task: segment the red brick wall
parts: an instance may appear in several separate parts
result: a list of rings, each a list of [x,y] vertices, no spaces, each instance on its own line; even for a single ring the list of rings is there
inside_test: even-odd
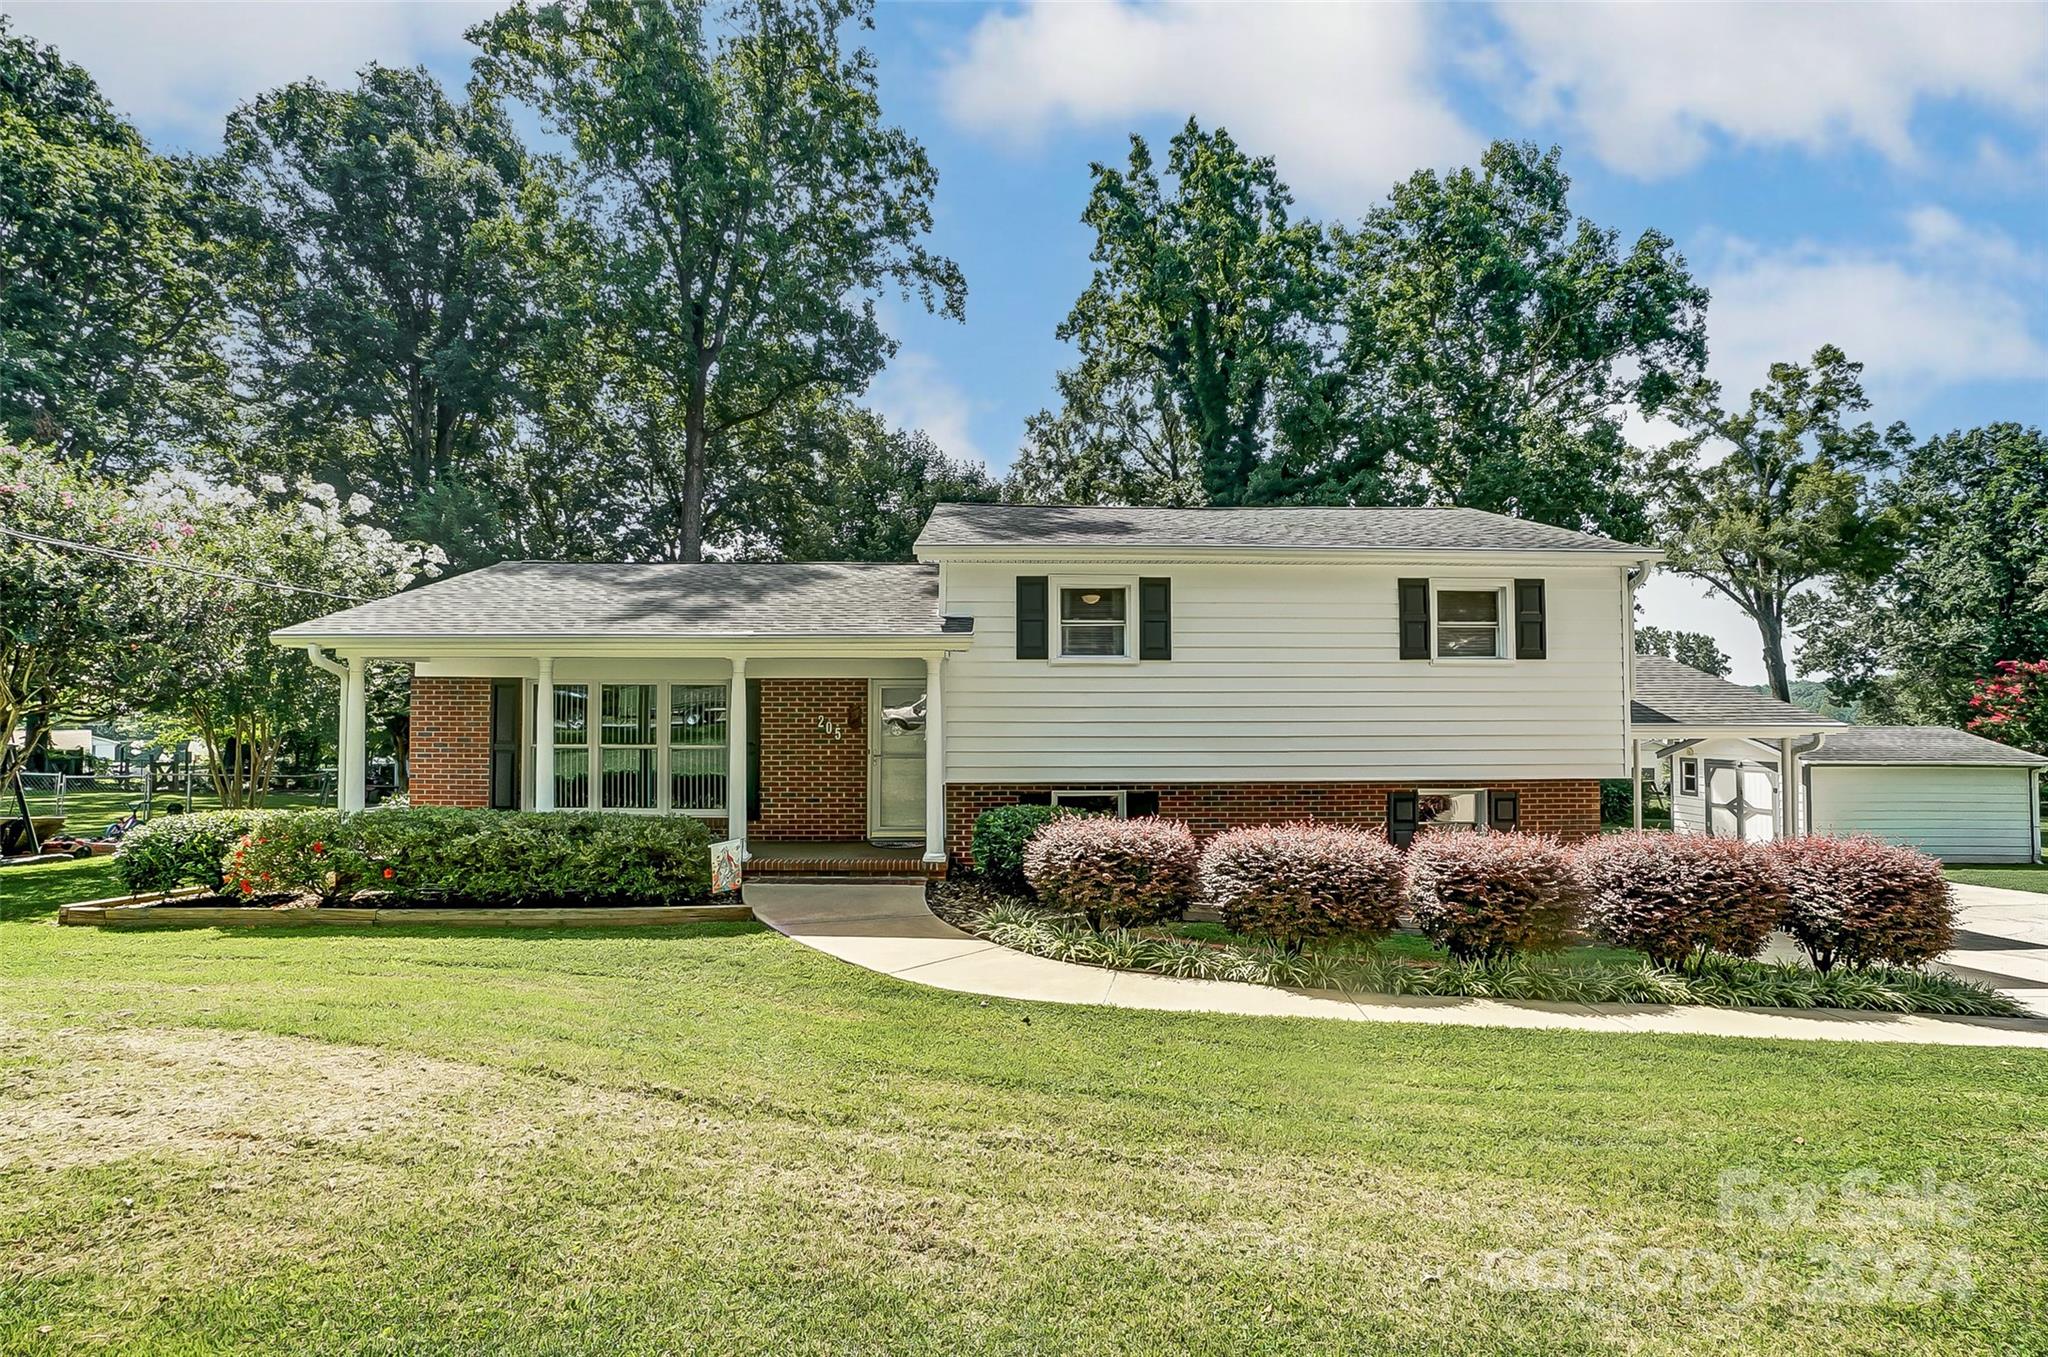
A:
[[[1186,821],[1199,836],[1206,837],[1233,827],[1312,818],[1374,828],[1383,828],[1388,793],[1414,790],[1417,783],[1341,783],[1059,784],[1061,790],[1141,788],[1158,791],[1162,816]],[[1519,828],[1579,839],[1600,832],[1599,783],[1591,780],[1484,781],[1489,790],[1518,792]],[[947,834],[949,854],[968,862],[974,818],[989,808],[1016,802],[1021,794],[1050,792],[1049,784],[949,784],[947,788]]]
[[[491,682],[488,678],[438,678],[414,676],[411,687],[410,794],[413,804],[480,808],[488,805],[490,788],[489,721]]]
[[[749,837],[798,840],[859,840],[867,838],[867,733],[868,681],[861,678],[762,679],[759,688],[761,730],[760,813],[749,825]],[[838,738],[817,726],[821,716],[840,728]]]

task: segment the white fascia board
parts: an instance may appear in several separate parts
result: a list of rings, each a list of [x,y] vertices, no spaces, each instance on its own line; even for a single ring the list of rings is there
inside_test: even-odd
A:
[[[1647,741],[1718,739],[1741,740],[1771,740],[1825,733],[1846,728],[1839,723],[1804,725],[1752,725],[1674,724],[1638,725],[1630,724],[1631,738]],[[1814,759],[1801,755],[1801,763],[1814,763]]]
[[[1800,761],[1803,765],[1846,768],[1986,768],[2009,769],[2017,772],[2047,767],[2045,763],[2024,763],[2004,761],[1962,760],[1889,760],[1829,759],[1825,757],[1803,756]]]
[[[1075,563],[1125,565],[1129,566],[1213,564],[1278,565],[1364,565],[1411,566],[1430,571],[1441,570],[1447,561],[1465,561],[1482,570],[1623,563],[1654,563],[1663,559],[1663,553],[1646,548],[1505,550],[1475,548],[1401,549],[1367,548],[1336,549],[1316,548],[1156,547],[1126,548],[1104,545],[1006,545],[922,546],[915,549],[920,564],[976,563],[1062,566]]]
[[[476,657],[734,658],[914,658],[971,648],[973,633],[907,637],[815,637],[743,634],[707,634],[683,637],[585,636],[415,636],[343,634],[316,636],[272,634],[272,644],[295,649],[314,643],[344,655],[397,660]]]

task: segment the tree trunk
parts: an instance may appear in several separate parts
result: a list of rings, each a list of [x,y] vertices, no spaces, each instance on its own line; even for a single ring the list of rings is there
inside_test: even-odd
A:
[[[1781,615],[1757,618],[1762,640],[1763,657],[1772,694],[1781,701],[1790,702],[1789,679],[1784,644],[1784,629]]]
[[[693,375],[686,406],[685,423],[685,457],[680,552],[682,562],[695,563],[702,560],[702,541],[706,471],[706,383],[701,375]]]

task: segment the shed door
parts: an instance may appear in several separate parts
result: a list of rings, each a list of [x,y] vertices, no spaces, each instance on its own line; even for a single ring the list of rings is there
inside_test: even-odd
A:
[[[1776,774],[1761,765],[1708,760],[1705,766],[1706,783],[1705,790],[1707,831],[1712,836],[1754,841],[1769,841],[1775,837]]]

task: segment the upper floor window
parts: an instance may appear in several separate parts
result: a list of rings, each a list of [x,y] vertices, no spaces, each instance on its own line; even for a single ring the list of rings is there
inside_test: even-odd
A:
[[[1493,659],[1506,657],[1504,617],[1505,611],[1504,590],[1499,588],[1443,587],[1436,590],[1434,612],[1436,620],[1435,656],[1448,659]]]
[[[1063,586],[1059,590],[1059,653],[1062,658],[1121,658],[1128,654],[1128,589],[1124,586]]]

